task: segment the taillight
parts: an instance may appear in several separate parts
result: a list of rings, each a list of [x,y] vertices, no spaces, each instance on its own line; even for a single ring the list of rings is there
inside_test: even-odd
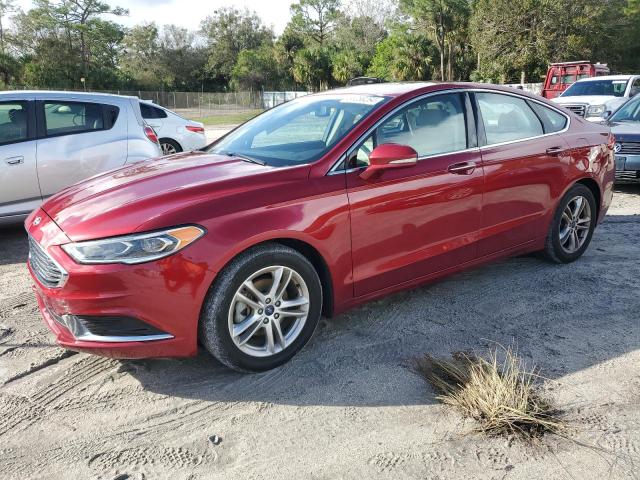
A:
[[[204,134],[205,132],[204,128],[199,126],[195,126],[187,125],[186,128],[187,130],[195,133]]]
[[[145,124],[144,128],[144,132],[147,138],[152,142],[157,144],[159,143],[157,135],[153,128]]]

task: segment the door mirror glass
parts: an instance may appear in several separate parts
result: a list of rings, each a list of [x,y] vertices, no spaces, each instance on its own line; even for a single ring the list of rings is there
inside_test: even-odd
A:
[[[366,180],[378,175],[387,170],[410,167],[416,165],[418,157],[418,153],[413,148],[409,146],[390,143],[381,145],[373,149],[369,157],[370,165],[359,175],[362,179]]]

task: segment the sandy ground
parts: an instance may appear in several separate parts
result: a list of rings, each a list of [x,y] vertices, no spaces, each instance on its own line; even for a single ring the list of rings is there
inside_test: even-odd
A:
[[[640,466],[640,186],[618,187],[613,207],[582,260],[568,266],[555,266],[531,257],[516,258],[460,274],[430,286],[399,294],[323,322],[308,346],[286,366],[260,375],[242,375],[226,370],[203,351],[197,358],[181,360],[117,361],[59,350],[39,317],[24,263],[27,255],[26,237],[18,230],[1,232],[0,247],[0,478],[183,479],[372,479],[611,479],[638,478]],[[495,343],[516,345],[528,363],[538,365],[548,378],[546,393],[564,412],[564,417],[572,426],[571,439],[546,437],[538,446],[525,446],[519,441],[468,434],[473,425],[438,403],[433,393],[409,367],[408,359],[425,352],[445,356],[460,349],[482,351]],[[223,440],[216,446],[210,439],[214,434]]]

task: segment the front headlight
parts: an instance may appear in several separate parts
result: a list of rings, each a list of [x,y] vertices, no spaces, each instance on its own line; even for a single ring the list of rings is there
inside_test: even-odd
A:
[[[589,106],[587,110],[587,116],[590,117],[599,117],[603,115],[606,109],[605,105],[596,105],[594,106]]]
[[[184,248],[202,236],[205,232],[203,228],[196,226],[183,226],[155,232],[136,234],[118,237],[66,244],[61,247],[77,262],[83,264],[104,264],[115,263],[136,264],[159,259],[170,255]]]

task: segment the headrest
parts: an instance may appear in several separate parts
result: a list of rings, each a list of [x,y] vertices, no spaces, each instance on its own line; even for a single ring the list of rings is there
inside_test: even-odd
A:
[[[437,109],[423,109],[418,116],[416,120],[416,124],[418,127],[429,126],[435,126],[437,125],[446,119],[446,114],[443,110]]]
[[[13,124],[25,124],[26,122],[27,117],[26,115],[26,111],[22,109],[11,109],[8,114],[10,119]]]

